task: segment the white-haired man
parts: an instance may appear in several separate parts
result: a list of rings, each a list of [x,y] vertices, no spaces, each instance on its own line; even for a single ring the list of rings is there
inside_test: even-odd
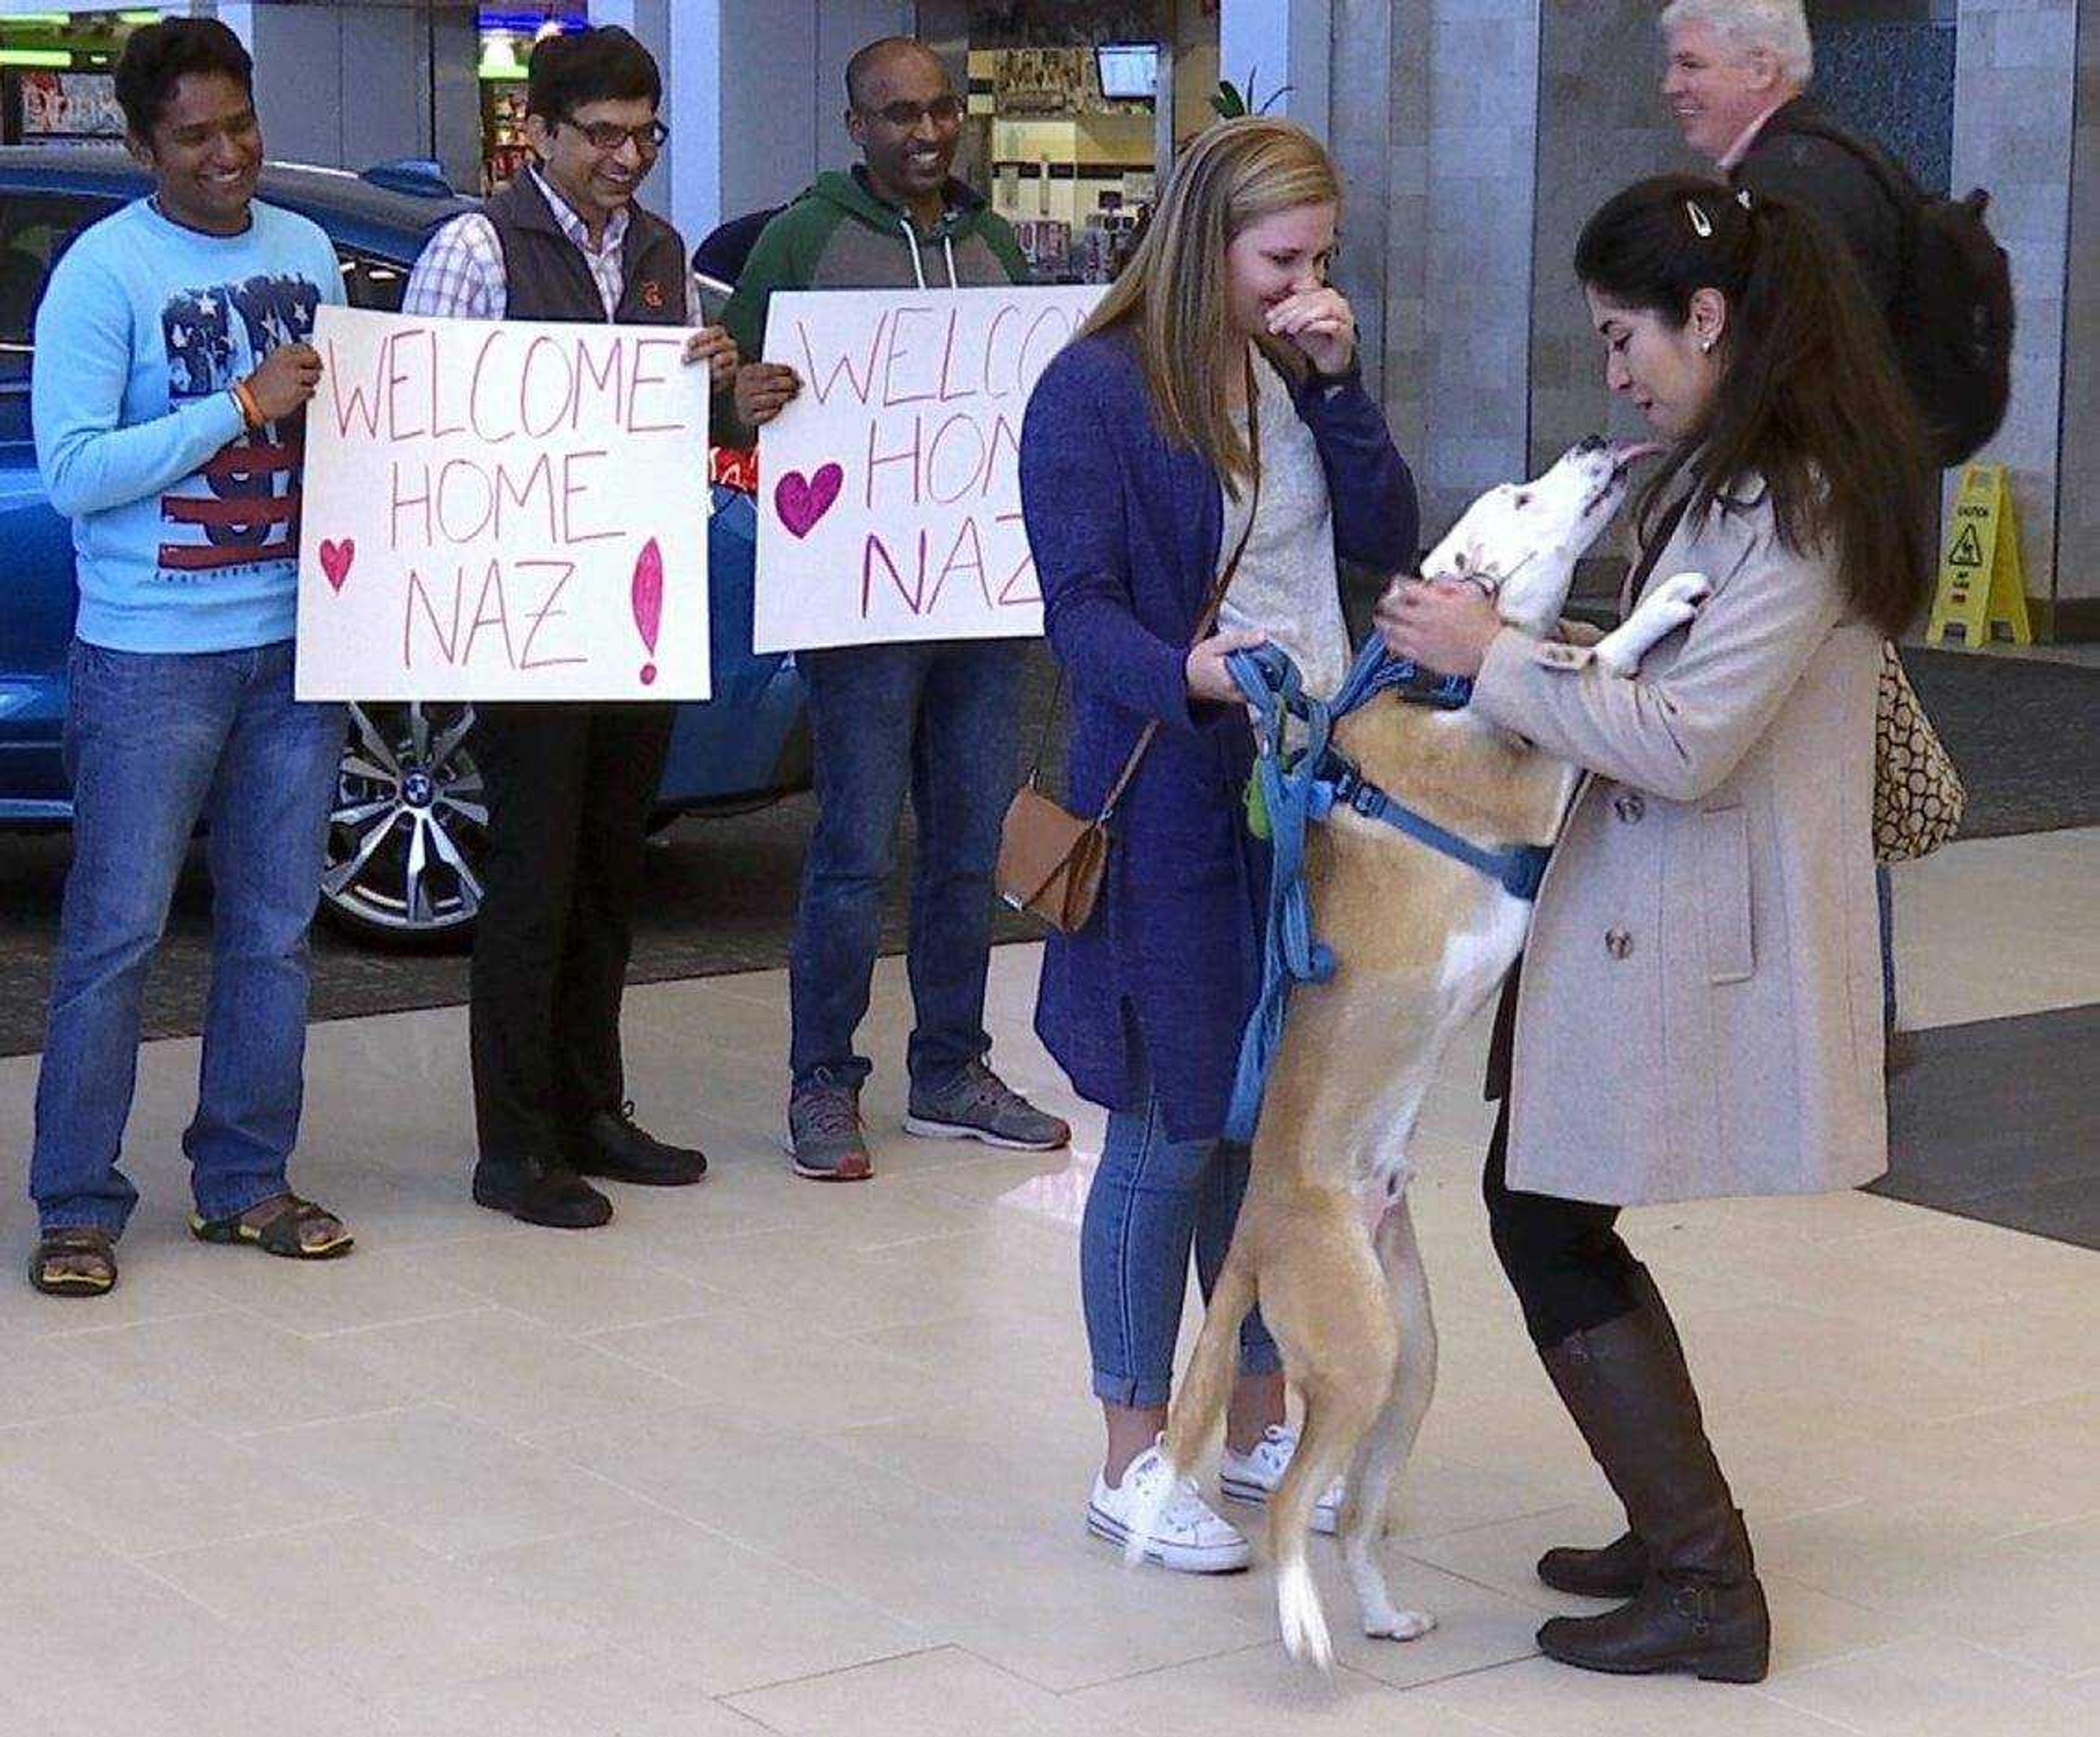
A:
[[[1901,287],[1904,216],[1859,152],[1828,136],[1837,123],[1807,92],[1814,71],[1812,42],[1801,0],[1673,0],[1660,16],[1668,57],[1662,93],[1691,149],[1714,164],[1732,184],[1759,196],[1785,197],[1817,213],[1846,244],[1877,305],[1888,311]]]

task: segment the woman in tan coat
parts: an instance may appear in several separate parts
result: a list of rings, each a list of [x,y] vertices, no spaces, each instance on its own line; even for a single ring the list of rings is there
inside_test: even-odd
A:
[[[1604,1550],[1550,1551],[1539,1573],[1557,1589],[1631,1601],[1598,1617],[1549,1621],[1539,1638],[1549,1656],[1590,1669],[1758,1681],[1767,1669],[1770,1625],[1745,1527],[1710,1448],[1673,1325],[1651,1278],[1616,1233],[1621,1206],[1690,1198],[1832,1190],[1860,1184],[1886,1167],[1879,965],[1870,823],[1879,643],[1916,614],[1929,575],[1923,441],[1885,333],[1848,262],[1801,211],[1778,201],[1749,204],[1709,181],[1673,175],[1629,188],[1590,220],[1576,256],[1614,390],[1629,396],[1674,450],[1637,516],[1648,550],[1635,575],[1699,571],[1713,587],[1697,616],[1626,678],[1607,674],[1581,649],[1540,644],[1504,627],[1479,591],[1408,583],[1381,602],[1380,626],[1394,655],[1476,680],[1474,708],[1588,772],[1541,892],[1514,1007],[1513,1045],[1485,1180],[1493,1240],[1548,1373],[1629,1516],[1628,1533]]]

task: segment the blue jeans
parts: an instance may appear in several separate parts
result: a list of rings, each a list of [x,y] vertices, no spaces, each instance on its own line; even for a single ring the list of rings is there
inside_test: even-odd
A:
[[[1111,1112],[1101,1159],[1086,1202],[1080,1239],[1081,1290],[1096,1397],[1114,1405],[1148,1409],[1167,1404],[1193,1243],[1201,1293],[1207,1302],[1227,1254],[1250,1172],[1247,1151],[1213,1140],[1176,1141],[1167,1135],[1157,1101],[1149,1098],[1143,1113]],[[1256,1310],[1240,1326],[1241,1370],[1246,1374],[1273,1373],[1282,1368],[1280,1353]]]
[[[869,1002],[872,970],[880,945],[882,896],[894,864],[898,822],[908,791],[918,828],[907,961],[916,1019],[907,1054],[911,1080],[935,1089],[990,1051],[983,1012],[1000,822],[1018,783],[1018,726],[1026,646],[1012,640],[848,647],[800,655],[809,694],[818,816],[808,851],[790,958],[791,1067],[796,1086],[822,1081],[858,1088],[871,1070],[854,1043]]]
[[[213,900],[213,964],[203,1038],[198,1109],[183,1137],[197,1210],[210,1219],[232,1215],[286,1191],[286,1166],[299,1123],[308,977],[306,932],[317,903],[325,831],[346,728],[342,708],[294,703],[291,642],[223,654],[135,654],[74,641],[64,752],[75,796],[73,858],[66,884],[46,1046],[38,1082],[30,1190],[43,1228],[88,1225],[121,1232],[138,1195],[117,1164],[134,1093],[143,983],[196,822],[205,819]]]

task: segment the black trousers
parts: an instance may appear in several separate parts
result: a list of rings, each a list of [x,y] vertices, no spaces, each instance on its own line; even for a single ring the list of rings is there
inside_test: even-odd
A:
[[[1539,1350],[1551,1349],[1576,1333],[1590,1330],[1631,1312],[1640,1301],[1631,1283],[1639,1265],[1616,1230],[1618,1207],[1510,1190],[1506,1179],[1509,1110],[1505,1094],[1488,1150],[1482,1184],[1494,1249],[1522,1308],[1529,1333]]]
[[[485,1158],[556,1157],[561,1134],[598,1109],[618,1108],[624,1096],[619,1021],[645,837],[672,732],[674,710],[669,705],[552,703],[479,706],[473,750],[485,777],[491,833],[470,972],[470,1041],[479,1148]]]

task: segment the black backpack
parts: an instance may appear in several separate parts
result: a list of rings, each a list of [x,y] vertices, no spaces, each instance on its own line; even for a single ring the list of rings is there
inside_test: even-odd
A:
[[[2015,311],[2008,258],[1984,221],[1990,195],[1979,187],[1959,201],[1926,193],[1901,165],[1878,147],[1821,120],[1805,118],[1781,123],[1787,133],[1824,139],[1848,152],[1866,165],[1899,215],[1904,240],[1900,284],[1888,317],[1899,359],[1924,417],[1936,461],[1943,468],[1964,464],[1995,434],[2004,420],[2010,396]]]

